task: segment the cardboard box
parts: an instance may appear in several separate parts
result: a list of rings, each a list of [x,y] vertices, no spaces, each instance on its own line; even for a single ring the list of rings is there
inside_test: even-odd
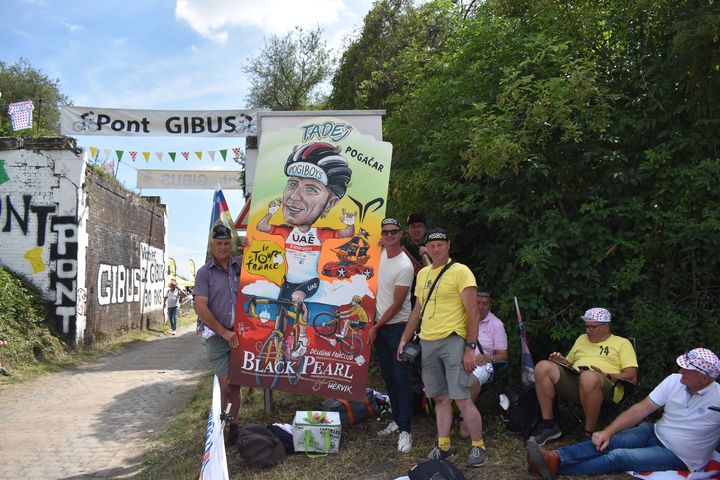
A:
[[[311,411],[297,411],[293,423],[293,438],[294,448],[296,452],[315,452],[323,454],[332,453],[336,453],[339,447],[341,435],[341,425],[339,412]]]

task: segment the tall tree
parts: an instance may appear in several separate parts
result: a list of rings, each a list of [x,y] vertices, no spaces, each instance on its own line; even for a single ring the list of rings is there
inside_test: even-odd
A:
[[[275,110],[297,110],[309,108],[322,102],[323,96],[321,90],[322,83],[331,76],[334,65],[333,55],[322,39],[322,30],[318,28],[309,32],[297,26],[294,30],[281,37],[273,35],[265,41],[265,46],[258,56],[249,59],[243,70],[250,76],[251,88],[247,100],[251,108],[269,108]]]
[[[0,135],[12,136],[18,134],[57,135],[59,131],[59,112],[61,107],[70,104],[70,100],[61,92],[59,79],[52,80],[40,71],[32,67],[26,59],[21,58],[11,65],[0,61],[0,91],[2,95],[0,101],[3,106],[0,112]],[[13,132],[10,118],[7,109],[7,104],[25,100],[32,100],[35,106],[33,113],[34,126],[32,131],[28,130]]]

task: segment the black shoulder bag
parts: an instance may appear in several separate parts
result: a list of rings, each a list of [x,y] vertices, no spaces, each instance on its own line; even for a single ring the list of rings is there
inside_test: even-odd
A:
[[[419,364],[421,357],[421,347],[417,331],[421,330],[420,329],[425,309],[438,282],[441,277],[449,267],[456,262],[452,260],[444,266],[432,284],[427,297],[421,311],[419,320],[418,329],[411,340],[406,343],[400,356],[403,363],[414,366]]]

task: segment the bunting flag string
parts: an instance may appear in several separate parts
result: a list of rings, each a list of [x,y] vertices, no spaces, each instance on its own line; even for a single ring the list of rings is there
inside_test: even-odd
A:
[[[227,161],[228,151],[231,151],[234,160],[239,160],[244,150],[240,147],[234,147],[231,149],[227,149],[204,151],[197,151],[191,152],[187,151],[175,152],[159,152],[141,151],[143,152],[107,148],[101,149],[96,146],[89,146],[88,148],[91,160],[95,163],[102,163],[110,160],[120,162],[127,152],[133,162],[137,161],[138,153],[140,153],[145,162],[150,162],[152,154],[159,161],[163,161],[166,155],[170,158],[174,163],[179,152],[186,161],[190,160],[191,153],[194,160],[203,160],[208,158],[212,161],[215,161],[217,154],[226,162]]]

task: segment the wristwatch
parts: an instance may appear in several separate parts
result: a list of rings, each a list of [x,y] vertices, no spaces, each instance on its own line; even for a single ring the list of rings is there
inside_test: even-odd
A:
[[[474,342],[466,342],[465,345],[465,347],[473,349],[475,349],[477,348],[477,344]]]

